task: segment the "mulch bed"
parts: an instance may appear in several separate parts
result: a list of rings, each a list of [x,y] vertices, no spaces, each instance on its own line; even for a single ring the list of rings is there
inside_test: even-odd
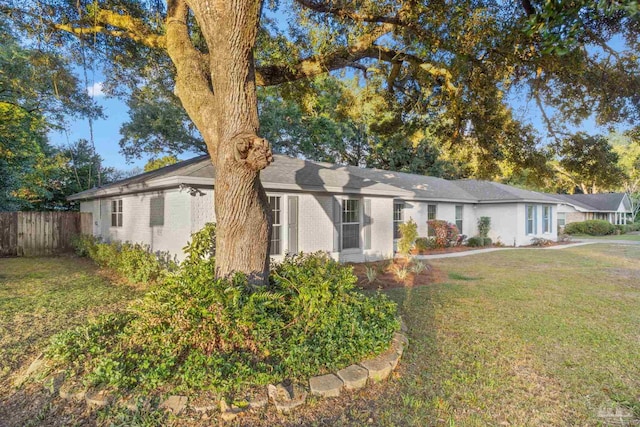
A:
[[[403,287],[422,286],[428,285],[439,282],[445,277],[444,273],[430,265],[425,261],[421,261],[427,266],[421,273],[417,274],[412,271],[402,280],[397,277],[397,269],[410,268],[412,264],[411,262],[401,258],[397,258],[393,260],[380,261],[364,263],[356,263],[350,264],[353,268],[353,272],[358,278],[358,285],[364,289],[373,290],[380,290]],[[377,269],[378,273],[377,277],[370,283],[365,272],[367,267],[373,267]]]

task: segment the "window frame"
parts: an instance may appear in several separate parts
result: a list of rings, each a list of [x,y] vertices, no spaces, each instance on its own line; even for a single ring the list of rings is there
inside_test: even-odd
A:
[[[463,234],[463,228],[464,220],[463,222],[464,212],[464,205],[455,205],[455,224],[458,229],[459,234]],[[460,215],[458,218],[458,213],[460,213]]]
[[[269,245],[269,254],[270,256],[283,254],[283,250],[282,243],[283,245],[282,232],[282,196],[278,195],[270,195],[268,198],[271,216],[271,225],[272,229],[271,233],[271,237]],[[274,245],[277,245],[277,251],[274,251]],[[272,204],[272,200],[274,200],[274,204]]]
[[[550,206],[543,205],[542,208],[542,232],[548,234],[552,233],[552,207]]]
[[[526,227],[525,229],[526,235],[535,235],[537,231],[536,210],[536,205],[525,205],[525,223]],[[531,218],[529,215],[531,212]],[[529,228],[531,224],[531,229]]]
[[[435,237],[435,231],[428,223],[429,220],[433,220],[437,219],[437,204],[429,204],[428,202],[427,207],[427,236],[430,237]],[[431,208],[433,208],[433,212],[432,211],[431,213]],[[431,217],[432,215],[431,216],[432,212],[434,217]]]
[[[404,216],[405,202],[394,202],[393,209],[393,239],[400,239],[401,235],[399,225],[404,223]]]
[[[557,212],[556,217],[557,225],[558,229],[563,228],[566,226],[566,213],[564,212]],[[561,222],[562,220],[562,224]]]
[[[361,241],[362,221],[362,204],[360,199],[356,198],[346,198],[342,200],[341,209],[341,227],[340,246],[342,250],[361,250],[363,245]],[[352,228],[355,226],[357,227],[357,233],[355,234],[357,237],[357,246],[349,246],[345,245],[345,240],[347,236],[346,230],[348,226]],[[345,219],[351,219],[351,221],[345,221]],[[355,209],[351,208],[355,205]]]
[[[150,227],[159,226],[164,226],[165,213],[164,194],[159,196],[155,196],[150,198],[149,205],[149,223]],[[154,201],[161,201],[160,206],[161,204],[161,216],[159,220],[153,215],[154,211]],[[154,218],[156,220],[154,223]]]
[[[118,199],[114,200],[111,200],[110,208],[111,212],[111,221],[110,226],[113,227],[118,228],[123,226],[123,199]]]

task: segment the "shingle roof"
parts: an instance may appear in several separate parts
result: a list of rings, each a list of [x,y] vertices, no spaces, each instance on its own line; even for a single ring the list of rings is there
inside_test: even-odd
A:
[[[558,194],[553,196],[563,203],[567,203],[575,205],[589,211],[600,211],[613,212],[617,211],[625,197],[625,193],[601,193],[597,194],[576,194],[570,195]]]
[[[406,193],[401,189],[357,174],[353,174],[348,167],[293,158],[281,155],[275,155],[273,163],[261,172],[261,181],[266,190],[277,190],[281,189],[314,191],[371,194],[398,196]],[[69,196],[70,200],[86,199],[94,196],[105,195],[117,190],[128,189],[123,192],[133,192],[150,187],[164,179],[178,177],[186,184],[194,184],[190,179],[199,180],[196,183],[213,185],[215,181],[215,170],[209,159],[209,155],[204,155],[139,175],[98,188],[92,189]]]
[[[556,199],[544,194],[488,181],[468,180],[458,180],[452,181],[435,177],[369,168],[363,168],[303,160],[275,154],[273,163],[261,172],[261,181],[266,190],[297,190],[339,193],[374,194],[391,196],[411,200],[445,201],[475,203],[530,202],[557,203]],[[215,181],[215,170],[207,155],[203,155],[101,187],[92,189],[70,196],[68,200],[80,200],[109,195],[131,193],[165,187],[174,187],[181,183],[188,184],[213,185]]]
[[[352,166],[347,166],[347,168],[353,175],[358,175],[400,188],[408,192],[411,199],[421,199],[437,201],[440,200],[469,202],[474,203],[479,199],[459,186],[453,181],[435,177],[393,171],[389,171],[372,168],[360,168]]]
[[[543,193],[522,189],[508,185],[494,182],[468,179],[453,181],[454,183],[475,196],[482,202],[488,203],[511,202],[529,202],[558,203],[551,196]]]

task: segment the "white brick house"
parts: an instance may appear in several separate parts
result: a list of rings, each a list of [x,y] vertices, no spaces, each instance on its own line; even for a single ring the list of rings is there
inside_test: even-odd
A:
[[[467,180],[451,181],[432,177],[308,161],[276,155],[274,163],[261,172],[261,180],[269,198],[272,210],[273,230],[271,254],[275,260],[287,253],[325,251],[338,260],[355,262],[391,258],[394,253],[394,236],[397,224],[412,218],[417,222],[420,236],[428,235],[426,220],[441,219],[457,224],[465,235],[477,235],[477,219],[482,216],[492,217],[490,237],[509,245],[527,245],[533,236],[556,240],[555,212],[557,201],[546,195],[491,182]],[[214,222],[213,195],[215,188],[215,171],[207,156],[202,156],[105,186],[69,196],[69,200],[80,201],[80,211],[93,213],[94,235],[109,241],[119,240],[148,244],[155,251],[167,251],[180,258],[191,233],[201,229],[206,222]]]

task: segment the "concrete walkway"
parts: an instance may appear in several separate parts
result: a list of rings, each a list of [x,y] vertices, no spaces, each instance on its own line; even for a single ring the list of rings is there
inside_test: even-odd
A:
[[[606,244],[640,245],[640,241],[618,240],[585,239],[584,239],[573,243],[547,247],[504,247],[480,249],[458,252],[440,254],[426,255],[416,255],[411,258],[422,260],[429,260],[436,259],[460,257],[506,250],[523,250],[527,249],[540,250],[557,250],[599,243]]]

